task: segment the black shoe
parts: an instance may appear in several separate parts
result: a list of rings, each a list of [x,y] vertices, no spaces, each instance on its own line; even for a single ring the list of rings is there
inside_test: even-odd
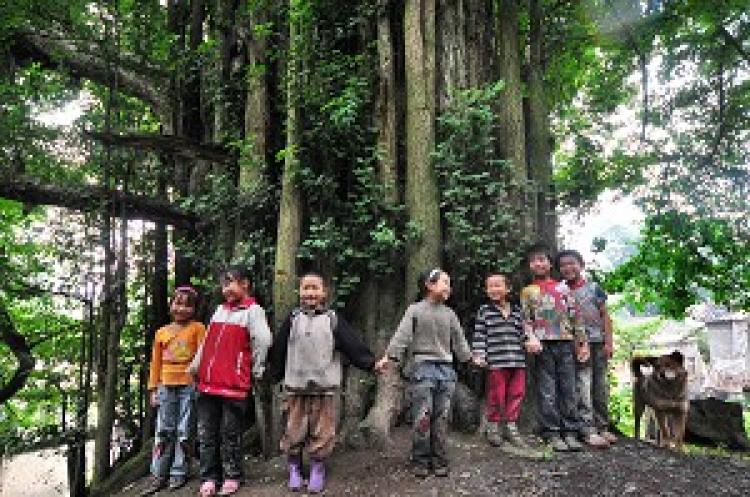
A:
[[[420,464],[416,464],[413,469],[413,473],[416,477],[421,478],[425,478],[430,475],[429,474],[429,469],[427,466]]]
[[[187,479],[183,477],[174,476],[169,479],[169,483],[168,488],[173,491],[183,487],[186,483]]]
[[[442,465],[444,466],[436,466],[433,471],[436,477],[447,477],[449,474],[449,469],[447,465]]]

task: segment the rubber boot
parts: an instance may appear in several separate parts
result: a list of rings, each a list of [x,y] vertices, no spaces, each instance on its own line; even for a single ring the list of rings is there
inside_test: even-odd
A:
[[[288,469],[289,475],[288,486],[289,490],[294,492],[302,490],[303,480],[301,469],[301,458],[298,456],[290,456],[288,459]]]
[[[311,465],[310,476],[308,486],[308,491],[311,493],[319,493],[323,491],[325,487],[326,474],[325,463],[321,460],[312,460]]]

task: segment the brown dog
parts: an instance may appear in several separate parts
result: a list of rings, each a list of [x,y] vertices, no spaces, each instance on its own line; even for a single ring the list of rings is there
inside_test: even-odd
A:
[[[687,372],[684,366],[684,357],[680,352],[675,351],[670,354],[657,357],[632,357],[631,362],[631,370],[634,377],[633,394],[633,404],[635,420],[635,438],[640,439],[640,419],[646,406],[650,406],[654,411],[659,427],[660,434],[659,441],[659,446],[669,446],[673,444],[676,448],[681,449],[683,443],[689,405],[687,394]],[[653,369],[652,374],[645,374],[642,370],[642,366],[647,366]]]

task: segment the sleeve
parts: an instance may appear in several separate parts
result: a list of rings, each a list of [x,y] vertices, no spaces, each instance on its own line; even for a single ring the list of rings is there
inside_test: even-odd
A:
[[[160,342],[160,334],[157,329],[153,342],[151,359],[149,373],[148,390],[152,390],[156,388],[160,382],[162,357]]]
[[[333,331],[335,343],[335,347],[342,353],[357,367],[363,370],[371,371],[375,362],[375,358],[371,351],[362,343],[354,333],[349,323],[340,316],[338,316],[337,323]]]
[[[451,345],[452,351],[460,362],[466,362],[470,360],[471,356],[471,351],[463,329],[455,312],[451,311]]]
[[[486,359],[487,338],[486,321],[485,323],[483,308],[480,308],[477,313],[475,321],[474,330],[472,338],[472,352],[474,354],[482,359]]]
[[[287,351],[291,326],[292,314],[290,313],[286,318],[278,331],[275,335],[269,354],[269,365],[271,378],[275,382],[282,381],[285,373],[286,365]]]
[[[527,335],[532,333],[534,329],[534,322],[535,310],[533,292],[530,286],[527,286],[522,289],[520,297],[522,326],[524,331]]]
[[[608,296],[604,290],[602,289],[600,285],[596,284],[594,291],[594,295],[596,300],[597,307],[601,307],[601,305],[606,303],[608,298]]]
[[[267,354],[272,342],[272,338],[264,309],[260,306],[256,304],[249,308],[247,325],[250,332],[250,337],[252,345],[253,363],[253,369],[252,373],[255,378],[259,378],[263,375],[266,365]]]
[[[406,351],[411,344],[413,339],[413,327],[414,305],[410,305],[407,309],[404,314],[393,337],[392,337],[386,350],[386,356],[397,361],[402,361]]]

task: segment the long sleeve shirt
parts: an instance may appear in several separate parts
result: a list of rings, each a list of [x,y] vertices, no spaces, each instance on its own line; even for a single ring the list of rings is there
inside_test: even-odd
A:
[[[514,368],[521,368],[525,367],[524,335],[520,308],[511,304],[507,317],[503,314],[502,310],[493,304],[486,304],[481,306],[477,313],[474,332],[472,339],[472,352],[477,356],[486,361],[489,369]]]
[[[171,386],[190,384],[192,380],[188,372],[188,367],[196,354],[204,338],[206,330],[203,323],[193,321],[183,326],[176,323],[172,323],[157,330],[153,342],[148,385],[149,391],[161,384]]]
[[[464,362],[468,361],[472,355],[463,330],[457,316],[453,310],[443,304],[434,303],[424,299],[408,307],[399,325],[386,350],[386,355],[394,360],[402,361],[408,350],[415,365],[424,361],[440,362],[453,362],[454,355],[459,361]]]
[[[525,332],[536,334],[538,340],[571,340],[575,339],[580,342],[587,342],[586,334],[580,316],[580,310],[574,298],[566,284],[553,279],[549,278],[536,280],[522,289],[521,300]]]

